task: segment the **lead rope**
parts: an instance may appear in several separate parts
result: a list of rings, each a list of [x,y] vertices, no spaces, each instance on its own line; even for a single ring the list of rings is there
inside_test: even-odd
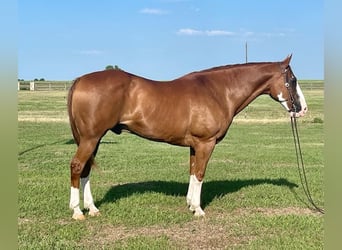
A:
[[[306,173],[304,165],[300,143],[297,125],[297,122],[296,117],[291,116],[291,124],[294,141],[295,149],[296,152],[297,166],[301,182],[304,192],[310,203],[315,209],[317,211],[323,214],[325,213],[323,209],[317,206],[315,202],[313,201],[308,184]]]
[[[297,119],[295,116],[291,115],[291,124],[292,132],[294,140],[295,151],[296,151],[297,166],[301,182],[304,192],[307,198],[310,203],[315,209],[317,211],[323,214],[325,213],[323,209],[317,206],[315,202],[313,201],[308,184],[302,153],[298,131],[297,123]],[[294,112],[295,115],[296,113],[296,107],[294,103],[294,99],[292,94],[290,90],[289,89],[289,84],[287,80],[286,74],[284,77],[285,82],[285,86],[287,89],[290,97]],[[284,74],[287,70],[285,69]]]

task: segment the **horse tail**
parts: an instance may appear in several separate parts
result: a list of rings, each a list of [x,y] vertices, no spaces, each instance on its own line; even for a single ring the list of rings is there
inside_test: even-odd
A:
[[[69,89],[67,105],[68,109],[69,121],[70,124],[73,137],[76,144],[79,145],[80,141],[80,136],[77,129],[74,118],[72,112],[72,104],[73,94],[76,84],[80,79],[81,78],[78,78],[74,80],[70,89]]]

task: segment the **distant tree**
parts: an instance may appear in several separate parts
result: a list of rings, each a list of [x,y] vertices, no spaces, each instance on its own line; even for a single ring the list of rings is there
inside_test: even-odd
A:
[[[107,65],[105,68],[105,70],[113,70],[115,68],[111,65]]]
[[[37,79],[39,78],[35,78],[34,81],[45,81],[45,79],[43,78]]]
[[[111,65],[107,65],[105,68],[105,70],[121,70],[119,66],[117,65],[113,66]]]
[[[120,69],[118,65],[115,65],[114,68],[116,70],[121,70],[121,67]]]

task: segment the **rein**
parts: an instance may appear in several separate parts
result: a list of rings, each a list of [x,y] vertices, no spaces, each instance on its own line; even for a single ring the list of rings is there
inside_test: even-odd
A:
[[[294,142],[295,149],[297,162],[297,167],[304,192],[309,202],[314,208],[314,209],[322,214],[325,214],[324,209],[318,207],[312,198],[307,179],[304,164],[300,142],[298,131],[297,123],[297,119],[296,117],[291,115],[291,125]],[[294,114],[296,114],[296,108],[294,103],[294,99],[289,88],[289,84],[287,80],[287,75],[285,74],[285,87],[287,88],[291,101]],[[285,69],[284,73],[286,73],[287,69]]]
[[[312,198],[308,184],[305,167],[304,168],[304,163],[301,149],[297,125],[297,118],[291,116],[291,123],[292,131],[294,139],[295,150],[296,152],[297,166],[302,186],[306,196],[311,205],[313,206],[315,210],[323,214],[324,214],[324,209],[321,208],[316,205]]]

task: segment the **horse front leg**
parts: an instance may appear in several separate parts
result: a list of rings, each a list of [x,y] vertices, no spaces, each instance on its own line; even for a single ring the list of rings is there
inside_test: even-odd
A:
[[[210,157],[215,146],[215,142],[209,142],[205,143],[200,143],[194,148],[190,150],[190,178],[188,191],[187,196],[187,204],[189,205],[189,209],[194,212],[194,216],[204,216],[205,214],[200,205],[201,201],[201,194],[202,186],[206,168]]]
[[[194,184],[194,180],[193,175],[194,177],[195,163],[195,152],[193,148],[191,146],[190,149],[190,177],[188,190],[186,198],[187,204],[190,210],[192,197],[193,196]]]
[[[194,212],[194,215],[197,216],[204,216],[205,214],[200,205],[201,190],[202,188],[203,181],[199,181],[196,176],[197,175],[191,175],[190,177],[190,181],[189,186],[191,186],[192,192],[190,202],[188,202],[189,208],[190,211]]]

